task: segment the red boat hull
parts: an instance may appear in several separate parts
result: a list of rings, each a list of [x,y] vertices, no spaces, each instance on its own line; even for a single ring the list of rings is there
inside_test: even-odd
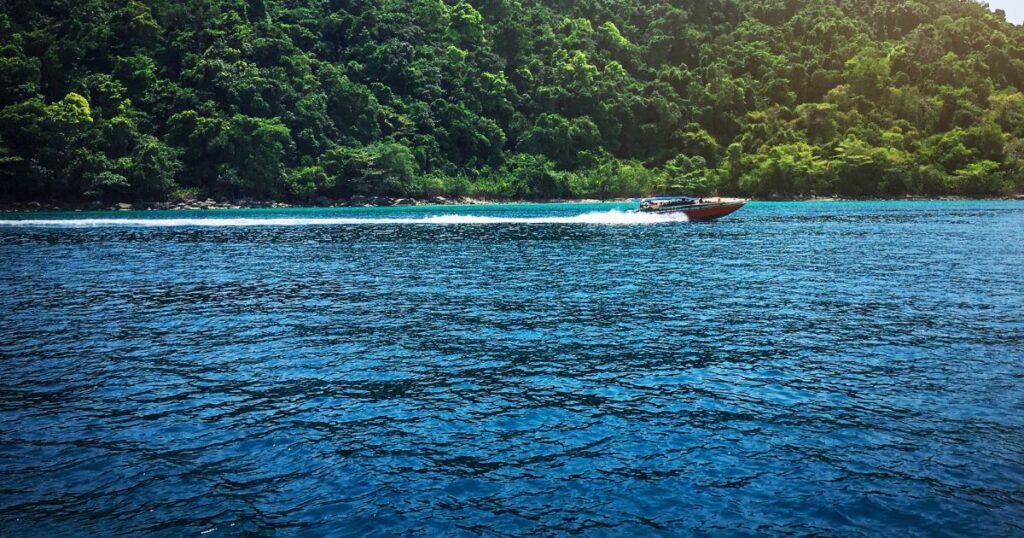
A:
[[[687,210],[683,211],[691,221],[713,220],[730,214],[738,210],[743,207],[744,203],[733,203],[731,204],[717,204],[712,206]]]
[[[691,207],[683,206],[676,206],[653,209],[642,209],[643,212],[662,213],[680,213],[684,214],[692,221],[704,221],[713,220],[730,214],[742,208],[745,202],[733,202],[726,203],[699,204]]]

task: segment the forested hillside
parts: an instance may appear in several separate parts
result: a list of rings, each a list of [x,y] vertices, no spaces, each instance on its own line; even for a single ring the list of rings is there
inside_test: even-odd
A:
[[[1006,195],[1024,186],[1024,30],[975,2],[960,0],[421,0],[52,0],[4,0],[0,23],[0,198],[23,200],[153,200],[198,195],[300,200],[366,194],[413,196],[606,197],[655,193],[887,196],[907,194]]]

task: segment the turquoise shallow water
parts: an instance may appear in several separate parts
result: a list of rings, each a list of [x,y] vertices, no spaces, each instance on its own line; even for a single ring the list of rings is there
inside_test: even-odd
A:
[[[1024,202],[931,202],[754,203],[715,224],[646,220],[618,211],[630,205],[565,205],[0,215],[0,535],[50,534],[384,534],[663,534],[1020,535],[1024,529]]]

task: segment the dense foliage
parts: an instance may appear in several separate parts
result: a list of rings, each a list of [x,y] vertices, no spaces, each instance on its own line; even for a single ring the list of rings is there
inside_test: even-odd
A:
[[[1008,194],[1024,184],[1024,28],[968,0],[397,0],[5,0],[0,18],[0,198],[64,200],[153,200],[186,195],[305,199],[366,194],[401,195],[490,195],[510,197],[607,197],[662,192],[780,195]]]

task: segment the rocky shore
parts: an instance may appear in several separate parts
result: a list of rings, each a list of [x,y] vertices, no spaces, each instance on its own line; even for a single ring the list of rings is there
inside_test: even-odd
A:
[[[83,204],[26,202],[0,202],[0,212],[45,211],[121,211],[144,210],[200,210],[268,208],[317,207],[377,207],[443,205],[475,205],[513,203],[576,203],[627,202],[629,198],[607,200],[587,199],[554,199],[534,200],[488,199],[465,197],[448,197],[412,198],[354,195],[347,198],[334,199],[325,197],[318,197],[312,200],[300,202],[265,201],[248,199],[229,200],[224,198],[184,199],[175,201],[130,203],[124,202],[111,204],[97,201]],[[823,201],[874,200],[869,198],[861,199],[834,197],[779,198],[763,199],[767,201]],[[929,197],[908,196],[892,200],[967,200],[972,198],[956,196]],[[1017,194],[1002,199],[1024,201],[1024,194]]]
[[[310,201],[291,203],[287,202],[246,199],[229,200],[224,198],[184,199],[175,201],[130,203],[122,202],[113,204],[98,202],[82,204],[23,202],[0,203],[0,211],[120,211],[143,210],[196,210],[305,207],[379,207],[429,205],[470,205],[519,202],[511,200],[495,200],[464,197],[452,198],[438,196],[423,199],[354,195],[348,198],[335,199],[320,196]],[[568,202],[577,200],[545,200],[545,202]]]

